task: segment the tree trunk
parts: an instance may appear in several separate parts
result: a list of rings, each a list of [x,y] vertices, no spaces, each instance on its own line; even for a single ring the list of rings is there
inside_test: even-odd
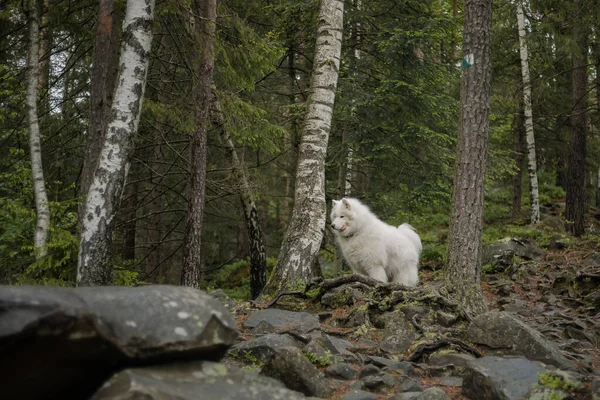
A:
[[[123,28],[123,39],[121,47],[120,67],[111,114],[100,154],[99,162],[84,203],[80,244],[78,264],[77,286],[110,285],[113,280],[111,256],[112,236],[115,225],[115,218],[127,173],[129,158],[133,144],[133,140],[138,128],[145,87],[152,36],[152,27],[154,0],[128,0]]]
[[[530,196],[531,210],[530,223],[533,224],[539,223],[540,219],[539,198],[535,141],[533,126],[531,91],[527,43],[522,0],[517,0],[517,16],[522,77],[523,83],[523,102],[525,117],[525,126],[527,147],[528,165],[529,180],[530,186]]]
[[[104,142],[106,127],[107,113],[110,108],[111,92],[114,88],[114,74],[110,73],[117,54],[115,50],[118,46],[117,35],[114,28],[113,17],[116,8],[113,0],[100,0],[92,66],[90,104],[90,116],[87,142],[79,188],[80,197],[87,195],[92,180],[99,161],[101,150]]]
[[[295,195],[293,213],[289,226],[285,234],[276,268],[264,292],[266,294],[287,287],[294,287],[308,282],[311,278],[321,273],[315,268],[316,260],[324,234],[326,206],[325,201],[325,180],[324,167],[338,77],[343,29],[343,0],[321,0],[314,61],[310,89],[311,93],[307,102],[307,109],[299,152],[299,157],[296,175]]]
[[[195,96],[196,109],[195,111],[196,129],[190,140],[190,168],[187,199],[188,203],[185,223],[183,263],[181,277],[181,284],[185,286],[198,287],[201,276],[201,244],[202,228],[205,193],[207,146],[207,135],[210,122],[209,115],[212,79],[213,75],[216,20],[216,0],[195,0],[195,12],[199,17],[200,21],[195,24],[199,30],[197,37],[202,46],[200,56],[199,63],[196,73],[198,81]]]
[[[450,296],[458,301],[471,314],[483,313],[487,308],[481,292],[480,280],[483,221],[484,186],[488,144],[490,102],[491,48],[491,24],[492,2],[487,0],[465,0],[463,59],[463,67],[461,81],[461,108],[454,179],[449,238],[447,256],[448,263],[445,278],[445,284]]]
[[[47,253],[46,245],[50,221],[50,212],[44,178],[42,163],[41,136],[39,126],[37,105],[39,70],[39,21],[37,0],[30,0],[28,6],[29,46],[27,72],[27,82],[26,103],[28,123],[31,167],[37,219],[34,237],[34,248],[36,260],[43,258]]]
[[[523,158],[522,140],[524,135],[524,113],[522,109],[522,102],[520,102],[520,108],[518,116],[515,121],[514,132],[514,157],[515,165],[517,170],[513,178],[513,192],[512,215],[513,218],[519,218],[521,215],[522,189],[522,180]]]
[[[240,185],[240,198],[243,208],[246,225],[248,233],[248,240],[251,264],[250,277],[250,286],[252,299],[256,299],[260,294],[266,283],[266,273],[267,269],[266,256],[266,252],[257,209],[254,199],[256,196],[249,182],[245,167],[239,158],[233,141],[224,126],[224,119],[218,98],[215,93],[213,98],[216,121],[219,126],[219,131],[221,139],[225,146],[234,174],[239,181]]]
[[[587,94],[587,34],[581,15],[582,0],[574,0],[574,16],[573,31],[574,39],[577,45],[572,54],[573,65],[572,76],[572,91],[573,105],[571,117],[571,145],[567,173],[567,188],[565,218],[568,222],[568,230],[576,236],[581,236],[584,232],[584,222],[586,203],[585,170],[587,123],[587,107],[588,103]]]
[[[40,72],[38,78],[38,91],[42,96],[43,101],[41,103],[41,114],[43,115],[49,111],[49,95],[48,90],[50,67],[50,59],[53,41],[53,30],[49,24],[48,12],[51,5],[51,0],[43,0],[41,3],[43,7],[42,12],[41,25],[39,35],[40,39],[39,54],[39,64]]]

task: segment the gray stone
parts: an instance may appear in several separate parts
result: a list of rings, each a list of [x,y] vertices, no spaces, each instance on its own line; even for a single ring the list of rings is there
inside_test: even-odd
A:
[[[591,387],[591,391],[592,399],[595,400],[600,400],[600,377],[598,376],[597,376],[593,378]]]
[[[463,384],[463,378],[459,377],[451,376],[447,376],[449,377],[441,377],[440,380],[440,385],[442,386],[457,387],[461,387]]]
[[[358,371],[346,363],[337,363],[326,368],[325,373],[328,377],[331,377],[335,379],[347,380],[351,380],[356,379],[358,375]]]
[[[414,326],[409,322],[408,322],[404,313],[400,311],[393,311],[383,315],[383,319],[385,320],[385,327],[383,333],[383,339],[379,346],[382,350],[391,354],[395,354],[404,353],[411,346],[412,342],[415,338],[416,334]]]
[[[406,361],[398,361],[392,360],[388,358],[376,356],[367,356],[367,360],[376,366],[382,368],[384,368],[389,371],[400,372],[405,375],[409,375],[414,372],[414,367],[410,362]]]
[[[344,395],[339,399],[341,400],[375,400],[379,397],[378,396],[372,393],[360,390],[352,390],[352,391]]]
[[[277,333],[278,329],[266,321],[261,321],[252,329],[252,333],[255,335],[259,335],[272,334]]]
[[[290,389],[298,391],[308,396],[326,397],[332,394],[334,390],[329,382],[324,376],[302,353],[298,348],[292,347],[284,347],[277,350],[275,355],[266,363],[262,369],[261,374],[274,378],[284,383]]]
[[[320,341],[323,346],[330,351],[335,355],[348,356],[352,358],[354,357],[354,354],[346,349],[351,348],[357,347],[354,344],[346,340],[329,335],[325,334]]]
[[[422,393],[422,391],[420,392],[412,392],[398,393],[389,397],[389,400],[414,400],[418,398]]]
[[[235,341],[237,334],[235,322],[227,310],[214,298],[197,289],[172,286],[150,285],[136,288],[114,287],[67,288],[0,286],[0,342],[4,343],[0,350],[0,384],[9,385],[16,391],[11,398],[86,398],[115,371],[133,363],[140,365],[194,358],[218,360]]]
[[[381,373],[381,369],[376,366],[371,364],[366,364],[360,372],[360,378],[372,375],[377,375]]]
[[[562,391],[546,387],[537,387],[532,390],[525,398],[525,400],[563,400],[568,398],[572,398],[566,393]]]
[[[539,362],[530,360],[520,357],[507,357],[487,356],[468,362],[467,369],[464,377],[463,386],[463,393],[469,398],[481,400],[512,400],[523,399],[538,382],[538,375],[546,371],[546,366]]]
[[[251,313],[248,319],[243,323],[244,327],[253,328],[262,321],[264,321],[276,328],[297,329],[305,333],[320,327],[318,316],[305,312],[295,312],[277,309],[266,309],[264,310],[258,310]]]
[[[362,380],[364,387],[370,390],[376,390],[384,386],[385,386],[385,382],[382,376],[380,375],[367,375],[369,376],[365,376]]]
[[[241,369],[214,362],[202,361],[182,362],[150,367],[126,369],[116,374],[108,381],[92,396],[91,400],[162,400],[166,399],[193,400],[215,399],[224,400],[295,400],[306,399],[302,394],[288,389],[281,383],[271,378],[247,372]]]
[[[236,306],[236,302],[232,299],[221,289],[217,289],[210,293],[210,295],[219,301],[226,309],[231,310]]]
[[[421,386],[416,380],[408,378],[401,378],[398,383],[397,388],[397,392],[422,392],[423,390],[422,386]]]
[[[539,361],[565,369],[577,370],[576,366],[561,353],[557,345],[543,337],[541,333],[525,324],[516,316],[503,312],[489,312],[478,316],[472,321],[466,332],[466,339],[474,343],[487,346],[503,354],[523,355],[529,359]]]
[[[324,360],[328,360],[332,364],[339,363],[344,361],[343,357],[337,355],[333,355],[332,352],[317,342],[313,340],[302,348],[303,353],[310,357],[314,357],[316,359]]]
[[[269,334],[245,341],[239,343],[233,346],[229,351],[229,353],[232,357],[242,361],[251,363],[256,361],[264,363],[271,359],[276,353],[278,349],[286,347],[300,347],[300,343],[289,336],[276,334]]]
[[[419,396],[415,397],[415,400],[450,400],[450,399],[445,393],[442,389],[435,387],[434,388],[430,388],[421,393],[420,394]],[[475,398],[479,400],[479,399],[480,398],[476,397]]]
[[[457,353],[448,353],[446,354],[434,354],[428,359],[427,364],[434,366],[440,366],[453,365],[457,367],[465,367],[469,361],[475,360],[475,357],[467,354]]]
[[[499,260],[503,260],[508,256],[515,255],[528,260],[540,260],[545,254],[545,252],[534,245],[527,239],[515,238],[506,238],[484,247],[482,253],[482,265],[490,264],[491,265],[495,265]]]

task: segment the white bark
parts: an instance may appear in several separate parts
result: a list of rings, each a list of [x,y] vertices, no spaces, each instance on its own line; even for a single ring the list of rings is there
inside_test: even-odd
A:
[[[32,175],[37,217],[36,228],[34,236],[34,246],[36,260],[44,257],[47,253],[46,245],[49,228],[50,217],[50,213],[44,179],[42,163],[41,141],[37,111],[38,82],[40,70],[39,67],[39,18],[36,0],[31,0],[29,3],[29,44],[26,101],[27,113],[29,129],[29,140]]]
[[[519,37],[519,41],[523,87],[525,123],[528,163],[528,168],[530,187],[531,217],[530,222],[533,224],[540,222],[539,197],[536,156],[535,141],[533,126],[532,106],[531,93],[531,86],[528,59],[528,52],[522,0],[517,0],[517,17]]]
[[[111,245],[115,218],[127,173],[129,157],[134,137],[137,132],[145,87],[152,36],[152,24],[154,0],[128,0],[123,27],[123,40],[121,44],[120,65],[111,112],[110,120],[100,156],[100,160],[84,203],[78,263],[77,286],[107,285],[112,283]]]
[[[268,285],[269,290],[306,283],[316,273],[314,266],[324,234],[326,215],[324,167],[339,71],[343,26],[343,0],[321,0],[310,92],[300,146],[296,176],[295,199],[292,217],[284,238],[277,265]]]

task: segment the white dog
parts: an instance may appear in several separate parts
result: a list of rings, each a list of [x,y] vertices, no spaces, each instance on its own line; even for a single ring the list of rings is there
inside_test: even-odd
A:
[[[355,198],[344,198],[339,201],[333,200],[331,219],[337,242],[345,259],[355,273],[362,274],[383,282],[394,282],[413,287],[418,284],[418,264],[422,246],[420,238],[412,226],[406,223],[401,225],[397,228],[382,221],[365,205]]]

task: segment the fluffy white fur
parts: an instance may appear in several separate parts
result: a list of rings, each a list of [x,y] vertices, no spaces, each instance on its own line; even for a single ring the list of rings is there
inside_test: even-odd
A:
[[[355,273],[362,274],[383,282],[394,282],[412,287],[418,285],[418,263],[422,248],[422,244],[419,236],[411,225],[404,223],[397,228],[382,221],[365,205],[355,198],[345,198],[339,201],[333,200],[331,219],[337,242],[345,259]]]

